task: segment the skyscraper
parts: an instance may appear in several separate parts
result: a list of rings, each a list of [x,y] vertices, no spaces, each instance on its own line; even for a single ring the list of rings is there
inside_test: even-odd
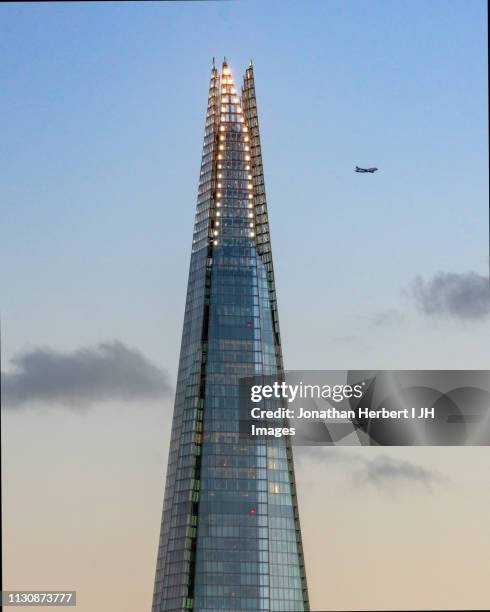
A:
[[[203,150],[168,464],[152,612],[237,610],[300,612],[309,609],[291,450],[287,438],[247,440],[239,435],[239,379],[256,375],[280,375],[283,368],[253,69],[251,62],[244,75],[241,98],[235,88],[231,72],[225,60],[220,73],[212,64]]]

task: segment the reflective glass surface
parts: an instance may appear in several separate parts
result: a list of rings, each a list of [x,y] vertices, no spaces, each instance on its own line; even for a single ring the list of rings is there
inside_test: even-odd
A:
[[[168,610],[227,611],[244,610],[297,612],[309,610],[291,450],[287,438],[245,440],[239,436],[239,378],[259,374],[280,375],[283,367],[263,173],[253,68],[247,68],[240,98],[225,61],[220,74],[212,69],[184,322],[152,612]]]

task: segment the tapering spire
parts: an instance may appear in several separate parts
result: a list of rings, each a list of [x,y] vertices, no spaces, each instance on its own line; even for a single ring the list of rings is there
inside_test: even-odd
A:
[[[291,610],[307,612],[309,608],[291,450],[289,438],[244,439],[240,434],[239,379],[256,375],[281,376],[283,368],[255,92],[252,61],[246,70],[241,100],[225,56],[221,70],[212,64],[198,195],[166,483],[152,612],[193,612],[208,610]]]
[[[222,67],[221,76],[219,125],[218,129],[219,141],[217,159],[217,180],[216,187],[215,210],[210,213],[214,218],[214,246],[221,245],[243,245],[248,240],[254,243],[255,233],[253,206],[252,180],[250,161],[250,145],[248,131],[241,104],[231,71],[225,59]]]
[[[254,196],[253,202],[255,225],[257,252],[264,257],[265,264],[268,274],[268,279],[270,291],[274,332],[276,341],[276,346],[280,348],[280,335],[273,265],[271,251],[271,244],[265,186],[259,126],[253,65],[251,59],[243,79],[242,95],[243,110],[246,123],[250,127],[251,157],[251,170]],[[277,355],[278,362],[282,362],[282,354],[278,348]]]

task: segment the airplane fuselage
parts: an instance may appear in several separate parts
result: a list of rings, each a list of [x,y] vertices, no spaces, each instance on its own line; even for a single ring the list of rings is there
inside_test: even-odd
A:
[[[355,168],[355,172],[362,173],[373,173],[377,171],[379,169],[375,167],[367,168],[361,168],[356,166]]]

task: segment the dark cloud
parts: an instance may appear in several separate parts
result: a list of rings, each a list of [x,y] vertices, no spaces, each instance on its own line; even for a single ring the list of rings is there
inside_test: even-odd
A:
[[[361,466],[355,473],[355,480],[361,483],[384,487],[388,484],[393,482],[420,483],[428,486],[441,479],[436,473],[416,464],[406,461],[392,458],[383,454],[371,460],[364,460]]]
[[[343,465],[350,474],[353,482],[357,485],[370,485],[386,490],[393,489],[402,484],[421,484],[428,487],[444,479],[437,473],[414,463],[385,455],[378,456],[373,459],[367,458],[360,453],[336,447],[295,447],[294,455],[300,465],[305,465],[309,462],[326,463],[333,465]]]
[[[419,310],[429,315],[447,315],[466,320],[482,320],[490,314],[490,299],[489,278],[472,271],[464,273],[437,272],[432,279],[425,281],[420,277],[415,278],[410,289],[409,293]]]
[[[67,353],[41,348],[16,355],[11,361],[12,369],[2,373],[2,404],[11,408],[19,407],[29,403],[61,404],[77,408],[85,408],[95,403],[110,400],[132,401],[157,399],[171,394],[172,390],[167,374],[154,365],[140,352],[118,341],[112,341],[93,347],[83,348]]]

